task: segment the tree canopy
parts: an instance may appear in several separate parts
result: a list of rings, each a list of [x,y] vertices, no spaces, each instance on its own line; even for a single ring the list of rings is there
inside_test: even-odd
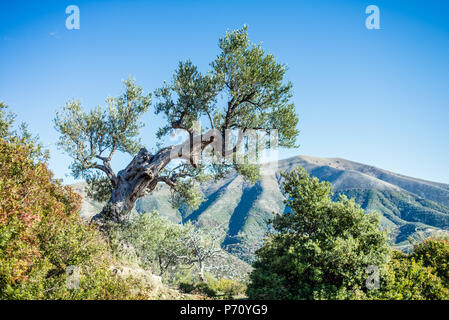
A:
[[[269,142],[287,148],[295,146],[298,120],[292,101],[292,84],[285,81],[286,67],[276,61],[273,55],[265,53],[261,45],[250,43],[246,26],[241,29],[227,33],[219,41],[220,54],[210,63],[210,70],[203,74],[190,60],[180,62],[171,80],[153,93],[146,93],[132,80],[126,80],[124,93],[116,98],[107,98],[107,107],[98,107],[86,112],[78,100],[71,100],[56,114],[55,127],[60,134],[59,145],[74,160],[71,166],[73,176],[87,179],[93,195],[102,200],[110,199],[108,205],[103,211],[103,216],[109,216],[119,220],[131,210],[136,200],[154,189],[159,182],[167,184],[174,193],[174,203],[197,207],[203,198],[194,186],[196,182],[209,178],[219,179],[234,169],[253,183],[259,178],[257,165],[246,153],[239,162],[236,155],[239,150],[254,147],[248,136],[253,129],[271,135],[274,129],[277,137]],[[166,121],[158,130],[157,137],[161,138],[177,130],[186,134],[187,140],[179,145],[162,145],[151,152],[142,146],[138,131],[143,125],[140,120],[153,103],[155,113],[163,115]],[[126,168],[116,173],[111,166],[111,159],[118,150],[135,157]],[[266,140],[257,142],[265,147]],[[238,134],[234,137],[232,131],[238,130]]]

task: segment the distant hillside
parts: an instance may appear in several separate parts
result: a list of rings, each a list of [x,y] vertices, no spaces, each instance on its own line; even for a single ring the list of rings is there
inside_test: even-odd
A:
[[[267,231],[266,221],[272,217],[274,212],[284,212],[286,209],[283,203],[282,180],[280,172],[289,171],[301,166],[307,169],[310,174],[333,184],[335,192],[344,194],[354,199],[367,211],[378,210],[382,215],[382,225],[391,231],[392,241],[399,247],[407,246],[409,237],[419,238],[441,230],[449,230],[449,185],[412,178],[370,166],[338,158],[320,158],[305,156],[298,156],[278,161],[278,169],[271,174],[264,175],[262,180],[252,186],[234,173],[217,183],[207,183],[201,186],[207,200],[198,209],[192,212],[170,208],[169,199],[169,190],[163,186],[151,194],[139,200],[136,205],[137,212],[145,212],[155,209],[175,223],[191,220],[204,227],[219,226],[224,234],[223,247],[250,262],[254,251],[259,246]],[[100,210],[102,205],[84,198],[82,215],[87,218]],[[79,184],[75,186],[82,195],[83,186]]]

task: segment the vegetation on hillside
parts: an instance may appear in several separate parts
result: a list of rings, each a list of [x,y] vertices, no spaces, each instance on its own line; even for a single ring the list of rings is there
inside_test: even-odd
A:
[[[79,216],[80,198],[70,187],[64,186],[54,179],[45,162],[41,161],[42,153],[39,146],[27,137],[19,137],[10,130],[12,123],[11,118],[1,114],[0,125],[3,134],[0,140],[0,299],[114,299],[141,298],[151,296],[142,285],[131,278],[125,279],[114,275],[111,268],[116,262],[111,254],[107,244],[95,228],[86,224]]]
[[[339,169],[340,175],[334,174],[332,170],[312,169],[314,165],[307,157],[298,156],[279,161],[279,169],[274,176],[264,176],[262,180],[252,185],[244,181],[241,177],[234,173],[219,181],[212,181],[201,184],[201,189],[207,199],[197,210],[187,210],[183,208],[172,208],[170,204],[170,190],[162,186],[136,202],[136,211],[142,213],[157,210],[160,215],[176,223],[190,221],[205,229],[218,225],[223,235],[222,247],[250,264],[254,259],[254,253],[261,245],[267,229],[267,221],[273,217],[273,212],[283,212],[288,210],[283,203],[282,179],[277,173],[281,171],[290,171],[299,166],[305,166],[309,173],[319,179],[331,182],[336,187],[333,199],[338,201],[339,193],[345,194],[348,198],[352,198],[367,212],[376,211],[382,214],[380,227],[389,231],[390,244],[405,253],[413,249],[412,243],[440,234],[447,233],[447,220],[449,216],[449,209],[444,205],[405,191],[396,191],[393,185],[388,189],[367,189],[363,189],[363,185],[372,180],[368,175],[353,175],[353,171],[343,172]],[[104,203],[99,203],[83,195],[83,216],[87,218],[100,211]],[[421,189],[420,181],[409,178],[414,189]],[[357,176],[349,182],[343,178],[344,174]],[[78,184],[78,190],[83,191],[83,184]],[[321,159],[324,164],[328,164],[327,159]],[[359,170],[365,171],[365,164]],[[345,181],[343,188],[340,178]],[[382,180],[375,180],[380,184]],[[345,160],[339,160],[341,164]]]
[[[0,103],[0,295],[0,299],[151,299],[168,298],[183,299],[186,295],[165,285],[155,275],[157,268],[145,268],[147,260],[141,255],[134,261],[116,246],[114,235],[100,232],[95,225],[89,224],[80,217],[81,198],[71,187],[62,185],[47,168],[48,153],[44,152],[38,141],[25,131],[14,131],[14,115],[7,112],[7,106]],[[164,231],[168,229],[177,229],[176,225],[158,224],[166,228],[150,234],[153,238],[151,244],[151,248],[162,248],[171,241],[179,241],[177,233],[171,234]],[[143,215],[138,217],[132,231],[146,231],[147,223],[140,224],[147,216]],[[133,240],[141,253],[152,254],[152,249],[138,247],[137,243],[145,234],[136,232]],[[158,237],[162,232],[166,232],[170,239],[163,240]],[[151,223],[155,226],[160,222],[156,217]],[[189,297],[205,298],[201,295]]]
[[[184,225],[172,223],[154,211],[149,213],[135,215],[126,222],[121,224],[110,224],[109,230],[112,248],[121,257],[130,262],[135,263],[140,267],[161,276],[164,282],[172,286],[179,288],[186,293],[196,292],[205,294],[211,297],[215,297],[220,294],[229,296],[231,291],[234,295],[243,294],[244,288],[240,283],[246,280],[249,270],[244,263],[233,257],[219,247],[220,235],[211,231],[207,232],[197,228],[191,222]]]
[[[172,80],[153,93],[157,100],[154,111],[165,116],[167,123],[157,131],[159,139],[180,129],[189,138],[179,145],[160,147],[149,152],[139,140],[140,120],[151,106],[153,94],[147,93],[132,80],[124,81],[125,90],[118,98],[107,98],[107,107],[85,111],[78,100],[70,100],[56,115],[55,126],[60,133],[59,146],[74,159],[71,167],[74,178],[84,178],[89,186],[87,196],[99,201],[94,207],[99,211],[89,224],[80,217],[81,198],[72,188],[55,179],[47,166],[49,155],[23,125],[14,128],[15,116],[0,102],[0,299],[144,299],[167,298],[231,299],[248,297],[252,299],[449,299],[449,241],[443,238],[431,238],[415,244],[408,254],[391,248],[385,226],[399,226],[393,234],[397,243],[416,233],[417,228],[432,226],[448,226],[449,208],[410,193],[370,177],[364,183],[383,187],[378,190],[343,189],[344,194],[334,194],[331,183],[312,178],[303,167],[261,180],[259,167],[244,157],[242,163],[235,162],[237,149],[249,147],[251,141],[244,137],[247,130],[258,129],[269,135],[271,129],[277,129],[278,146],[295,147],[298,119],[291,101],[291,84],[285,81],[286,67],[278,62],[259,45],[251,44],[246,27],[225,34],[219,41],[220,51],[207,74],[202,74],[190,61],[180,62]],[[134,157],[126,168],[116,173],[111,166],[112,158],[118,151]],[[325,165],[314,169],[327,177],[340,178],[345,172]],[[163,196],[156,200],[138,200],[156,189],[159,183],[165,186]],[[436,188],[441,189],[434,198],[441,199],[447,194],[438,185],[417,187],[422,194],[428,194]],[[270,231],[261,248],[256,251],[273,210],[277,212],[268,227]],[[230,147],[224,141],[229,130],[241,130]],[[341,182],[345,187],[357,180],[351,171]],[[249,261],[256,257],[252,267],[226,252],[224,248]],[[408,179],[397,176],[405,190],[411,190]],[[169,220],[153,210],[156,205]],[[376,208],[385,212],[382,222]],[[205,121],[203,129],[197,128],[200,120]],[[169,211],[163,200],[170,203],[173,210]],[[201,189],[206,181],[211,190]],[[284,194],[286,198],[283,207],[280,200]],[[384,173],[368,168],[378,175]]]
[[[429,229],[445,229],[449,228],[449,208],[441,204],[407,193],[390,190],[377,190],[351,189],[340,192],[351,198],[352,198],[358,203],[362,205],[367,212],[372,211],[382,212],[383,216],[382,224],[386,227],[394,230],[392,237],[393,243],[400,245],[408,242],[409,237],[417,238],[420,232],[424,232]]]
[[[247,293],[249,297],[255,299],[449,299],[447,283],[447,264],[449,248],[446,240],[429,240],[416,246],[410,255],[391,250],[387,243],[388,238],[385,232],[380,230],[380,219],[377,213],[364,213],[363,209],[353,201],[342,195],[337,203],[332,200],[332,189],[330,184],[310,177],[304,168],[283,174],[285,181],[283,186],[288,197],[286,204],[292,211],[282,215],[276,215],[272,222],[275,232],[270,234],[263,247],[256,252],[256,260]]]

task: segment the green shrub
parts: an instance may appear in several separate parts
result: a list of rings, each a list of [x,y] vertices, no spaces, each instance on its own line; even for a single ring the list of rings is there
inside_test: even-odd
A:
[[[439,277],[446,288],[449,288],[449,241],[445,238],[430,238],[414,246],[412,256],[416,261],[420,260],[424,266],[432,268],[435,274]]]
[[[10,142],[0,139],[0,299],[123,299],[145,297],[145,291],[132,279],[125,280],[113,274],[110,269],[114,262],[108,246],[98,231],[81,220],[79,216],[80,198],[70,187],[63,186],[53,178],[45,163],[34,161],[35,147],[17,142]],[[71,266],[79,271],[79,288],[66,285],[71,278],[67,271]]]
[[[180,282],[178,285],[180,290],[185,293],[193,293],[198,294],[205,295],[211,298],[212,298],[216,297],[217,293],[210,285],[209,283],[205,282]]]
[[[394,251],[389,265],[388,263],[387,273],[381,284],[381,288],[376,298],[380,299],[401,300],[438,300],[449,299],[449,291],[444,286],[441,279],[434,273],[432,268],[424,266],[420,260],[415,260],[414,254],[408,255],[398,251]]]
[[[180,282],[179,284],[179,288],[182,292],[186,293],[190,293],[196,288],[195,285],[195,284],[188,282]]]
[[[195,284],[195,288],[193,292],[206,295],[207,296],[212,298],[216,297],[217,294],[215,290],[206,282],[199,282]]]
[[[449,242],[443,239],[429,239],[415,246],[413,252],[409,255],[396,251],[392,251],[387,245],[386,233],[379,231],[379,216],[364,213],[362,209],[351,200],[341,197],[339,202],[331,202],[331,184],[310,178],[304,169],[282,175],[286,178],[284,188],[289,197],[285,204],[293,211],[275,217],[272,224],[277,233],[271,234],[256,254],[257,258],[247,291],[249,298],[256,299],[400,299],[412,300],[421,299],[440,300],[449,298],[448,279]],[[378,271],[378,287],[368,289],[366,283],[369,276],[366,272],[368,266],[376,266]]]
[[[185,235],[189,232],[191,225],[175,225],[165,218],[160,216],[156,211],[148,213],[136,215],[128,222],[110,227],[110,236],[112,246],[116,252],[122,251],[123,246],[131,246],[134,254],[137,258],[137,263],[143,268],[151,271],[161,276],[165,276],[174,267],[179,267],[185,259],[183,258],[189,255],[189,249],[182,240]]]
[[[387,241],[387,234],[379,230],[380,217],[376,214],[366,214],[354,201],[342,196],[338,202],[333,202],[330,182],[320,182],[315,178],[311,178],[303,168],[283,175],[285,181],[283,187],[288,196],[286,203],[292,212],[276,216],[273,221],[273,227],[276,232],[271,234],[261,249],[256,252],[256,259],[247,292],[250,299],[347,299],[363,297],[368,291],[365,285],[367,276],[366,268],[371,265],[376,266],[382,271],[388,260],[390,250]]]
[[[217,280],[216,280],[210,284],[213,290],[217,292],[217,294],[221,294],[223,295],[225,299],[232,299],[236,296],[240,296],[245,294],[246,288],[246,286],[240,282],[230,279],[225,278],[221,278]]]

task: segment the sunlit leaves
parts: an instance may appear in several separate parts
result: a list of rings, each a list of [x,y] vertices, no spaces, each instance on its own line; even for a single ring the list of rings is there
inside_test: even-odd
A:
[[[247,27],[231,32],[227,32],[225,36],[220,39],[219,44],[221,52],[211,64],[215,76],[221,82],[223,90],[226,96],[227,104],[223,109],[222,114],[215,114],[217,121],[217,127],[234,128],[278,129],[280,136],[280,145],[290,147],[294,145],[298,133],[296,127],[298,120],[293,104],[289,102],[292,95],[291,91],[292,85],[284,80],[286,69],[284,65],[278,63],[272,54],[266,54],[260,45],[252,44],[248,38]]]
[[[179,208],[185,206],[189,209],[193,209],[194,210],[198,209],[199,205],[204,201],[204,195],[201,190],[198,183],[193,179],[186,179],[178,182],[175,187],[172,191],[171,204],[174,208]]]
[[[71,167],[75,177],[89,177],[89,169],[95,169],[101,156],[110,161],[116,150],[131,154],[137,153],[141,146],[139,135],[143,123],[139,121],[151,104],[151,94],[144,95],[142,88],[137,86],[133,80],[128,80],[123,83],[125,87],[123,94],[116,98],[107,98],[107,107],[96,107],[88,112],[84,110],[79,100],[71,100],[58,112],[55,121],[55,128],[61,135],[58,144],[65,152],[75,160]]]
[[[13,112],[8,112],[8,106],[2,102],[0,102],[0,137],[6,141],[13,143],[26,144],[30,151],[29,156],[35,161],[39,161],[44,162],[48,160],[49,154],[48,150],[45,150],[39,140],[39,137],[32,134],[29,132],[27,124],[22,122],[20,125],[16,126],[15,123],[16,116]]]
[[[0,138],[4,138],[10,135],[10,128],[14,121],[15,117],[16,116],[11,113],[7,111],[8,107],[7,105],[2,102],[0,102]]]
[[[158,136],[165,135],[173,129],[177,129],[192,130],[195,122],[200,121],[200,117],[204,115],[210,115],[213,113],[214,103],[218,92],[217,81],[211,74],[202,75],[192,63],[190,60],[185,62],[180,62],[178,68],[174,73],[172,82],[166,83],[162,88],[155,90],[155,96],[159,101],[156,105],[155,110],[156,114],[163,113],[167,120],[167,126],[160,129]]]

